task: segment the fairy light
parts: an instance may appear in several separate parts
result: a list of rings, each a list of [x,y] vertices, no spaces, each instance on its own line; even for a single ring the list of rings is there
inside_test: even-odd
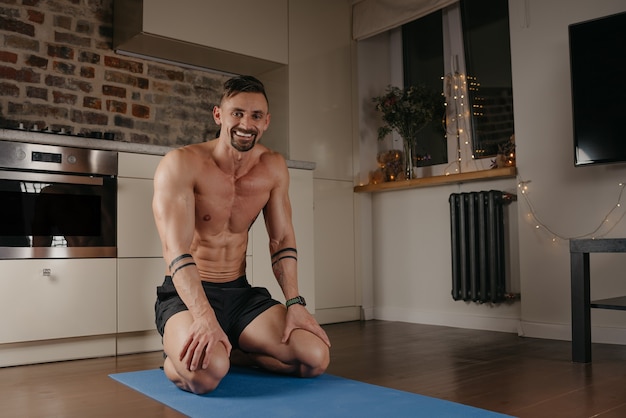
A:
[[[539,217],[529,197],[529,189],[528,185],[531,181],[525,181],[518,177],[518,185],[519,193],[523,198],[529,210],[526,216],[529,223],[533,223],[536,230],[544,230],[552,236],[552,242],[557,244],[558,240],[568,241],[573,239],[590,238],[595,239],[604,237],[610,233],[623,219],[626,215],[625,211],[612,223],[612,218],[614,212],[621,208],[621,201],[626,187],[626,183],[622,182],[618,183],[619,192],[615,203],[602,219],[597,227],[590,232],[576,236],[565,236],[554,231]]]
[[[475,161],[475,157],[471,145],[471,138],[469,132],[466,128],[470,122],[471,113],[466,104],[466,100],[468,87],[465,75],[454,70],[443,77],[446,112],[446,131],[445,135],[446,139],[455,141],[456,149],[456,159],[451,161],[444,171],[446,176],[452,173],[450,171],[457,173],[461,171],[461,165],[464,160],[464,154],[468,160]]]

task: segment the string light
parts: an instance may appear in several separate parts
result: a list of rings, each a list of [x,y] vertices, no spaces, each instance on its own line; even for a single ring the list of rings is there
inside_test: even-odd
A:
[[[616,221],[611,224],[611,217],[615,211],[621,208],[621,201],[626,187],[626,183],[622,182],[618,183],[619,191],[616,202],[602,219],[597,227],[591,232],[576,236],[565,236],[556,232],[540,219],[531,201],[528,193],[529,189],[528,185],[531,181],[526,181],[518,177],[518,183],[519,195],[521,195],[529,209],[527,216],[528,220],[533,223],[536,230],[542,229],[548,232],[552,237],[552,242],[557,244],[558,240],[568,241],[574,239],[591,238],[593,239],[602,238],[609,234],[623,219],[626,215],[626,212],[623,212]],[[604,228],[603,232],[600,231]]]
[[[466,101],[468,87],[466,77],[464,74],[455,71],[448,74],[441,78],[444,82],[444,91],[446,111],[446,117],[445,124],[446,132],[445,137],[455,141],[457,158],[451,162],[444,170],[445,175],[449,175],[452,171],[457,173],[461,171],[461,163],[464,161],[473,161],[476,165],[476,161],[471,144],[471,138],[466,127],[470,125],[471,117]]]

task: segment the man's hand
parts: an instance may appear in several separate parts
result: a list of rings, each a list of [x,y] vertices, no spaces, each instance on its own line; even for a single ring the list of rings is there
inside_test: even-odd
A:
[[[216,319],[203,317],[194,320],[189,329],[189,335],[180,353],[179,358],[186,366],[188,370],[193,371],[197,370],[199,365],[204,369],[208,368],[211,360],[211,353],[218,343],[222,343],[226,350],[228,356],[230,356],[232,346]]]
[[[317,336],[329,347],[331,346],[330,341],[326,333],[303,305],[293,305],[288,308],[287,307],[286,324],[282,340],[282,343],[287,343],[293,330],[296,329],[302,329],[310,332]]]

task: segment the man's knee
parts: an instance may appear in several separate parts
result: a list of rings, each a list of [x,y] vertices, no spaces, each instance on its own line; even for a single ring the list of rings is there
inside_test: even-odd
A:
[[[330,362],[330,357],[329,348],[323,343],[309,346],[307,351],[306,358],[301,367],[300,374],[303,377],[315,377],[324,373],[328,367]]]
[[[210,374],[204,371],[195,371],[185,383],[185,387],[182,388],[195,394],[200,395],[206,394],[211,392],[215,390],[218,386],[221,380]]]
[[[201,369],[194,371],[185,370],[181,373],[177,372],[170,361],[169,368],[167,359],[164,369],[168,378],[173,382],[181,389],[199,395],[209,393],[215,390],[223,378],[229,372],[230,364],[227,357],[217,356],[211,360],[208,369]]]
[[[192,378],[190,383],[191,391],[196,394],[205,394],[211,392],[216,389],[219,384],[229,371],[230,365],[228,357],[219,356],[215,356],[211,361],[207,369],[197,371],[192,374]]]

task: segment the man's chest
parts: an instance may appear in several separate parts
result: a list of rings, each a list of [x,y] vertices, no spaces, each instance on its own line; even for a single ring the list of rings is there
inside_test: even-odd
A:
[[[237,180],[224,179],[220,181],[209,181],[197,186],[195,194],[195,208],[197,223],[212,230],[222,230],[226,229],[232,232],[246,232],[270,198],[271,184],[262,178],[252,178],[248,177]]]

